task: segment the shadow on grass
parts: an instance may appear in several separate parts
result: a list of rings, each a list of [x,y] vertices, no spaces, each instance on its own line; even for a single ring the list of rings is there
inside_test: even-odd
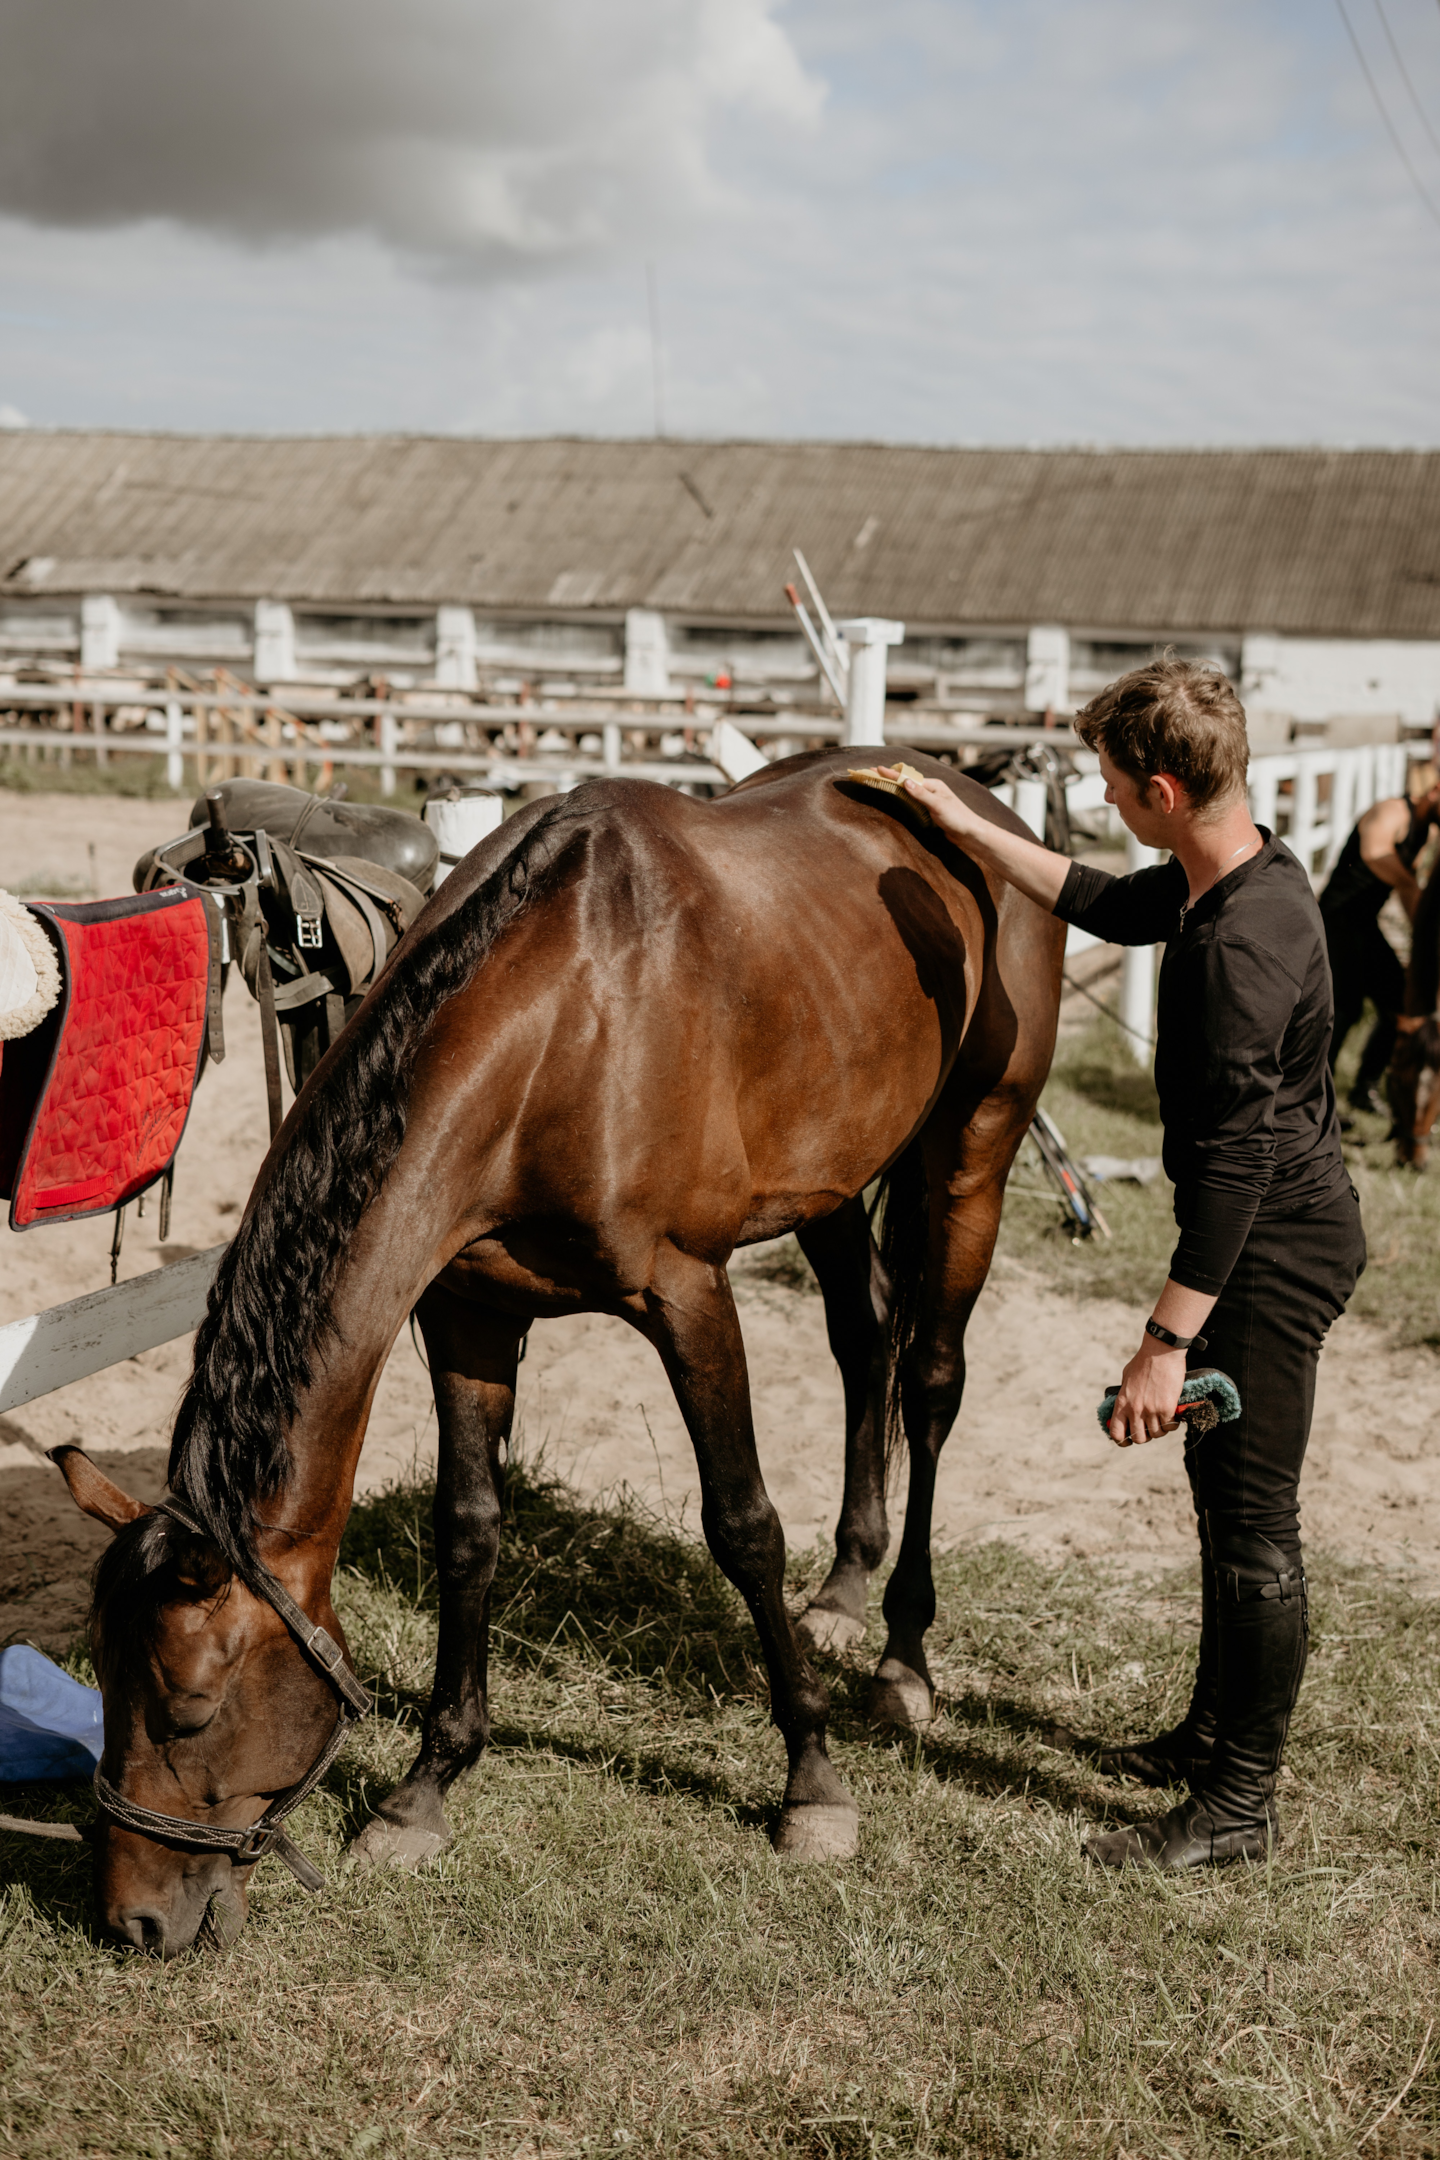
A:
[[[1057,1060],[1051,1076],[1098,1108],[1159,1125],[1158,1100],[1152,1074],[1129,1059],[1104,1060],[1081,1051],[1070,1059]]]
[[[940,1696],[941,1721],[927,1731],[906,1734],[873,1726],[863,1713],[869,1675],[856,1673],[851,1685],[836,1684],[831,1731],[836,1738],[881,1750],[902,1749],[913,1768],[930,1772],[939,1782],[961,1785],[980,1796],[995,1798],[1024,1793],[1051,1804],[1061,1812],[1075,1812],[1093,1819],[1141,1820],[1157,1812],[1153,1796],[1114,1789],[1093,1760],[1101,1744],[1072,1734],[1047,1712],[1022,1699],[969,1692]]]
[[[692,1701],[753,1693],[758,1646],[744,1606],[702,1546],[683,1538],[624,1488],[607,1506],[589,1506],[538,1466],[513,1463],[507,1475],[504,1524],[491,1608],[492,1637],[507,1662],[547,1669],[561,1647],[569,1657],[578,1643],[598,1667],[613,1677],[651,1680]],[[432,1515],[433,1484],[400,1485],[355,1507],[341,1544],[340,1563],[431,1612],[438,1608]]]
[[[723,1808],[742,1824],[769,1827],[774,1809],[758,1803],[745,1772],[737,1780],[693,1760],[705,1714],[716,1701],[765,1699],[766,1687],[749,1614],[702,1547],[688,1541],[626,1491],[607,1505],[591,1506],[531,1464],[511,1469],[494,1603],[496,1645],[508,1666],[573,1677],[577,1656],[598,1682],[643,1681],[687,1716],[688,1727],[659,1742],[637,1734],[634,1722],[595,1738],[555,1732],[553,1720],[497,1722],[491,1744],[500,1749],[537,1750],[612,1773],[655,1794],[680,1793]],[[939,1777],[991,1797],[1026,1790],[1064,1810],[1127,1819],[1127,1801],[1108,1789],[1086,1744],[1012,1685],[1008,1694],[969,1692],[948,1698],[942,1729],[913,1738],[916,1761]],[[356,1506],[341,1549],[342,1564],[428,1611],[437,1605],[430,1485],[402,1485]],[[878,1731],[866,1718],[869,1668],[849,1659],[829,1666],[834,1736],[851,1744],[889,1749],[896,1736]],[[1041,1575],[1013,1554],[996,1561],[983,1551],[971,1557],[964,1597],[994,1597],[992,1577],[1039,1608],[1045,1593]],[[414,1687],[381,1690],[410,1719],[423,1709],[423,1695]],[[358,1774],[344,1785],[357,1798],[363,1781]],[[1155,1810],[1143,1799],[1136,1815]]]
[[[49,1924],[77,1929],[99,1947],[103,1942],[92,1926],[92,1848],[88,1840],[80,1844],[0,1830],[0,1891],[19,1891],[35,1915]],[[84,1831],[89,1827],[88,1795],[82,1785],[48,1783],[0,1786],[0,1804],[5,1812],[38,1820],[73,1822]]]

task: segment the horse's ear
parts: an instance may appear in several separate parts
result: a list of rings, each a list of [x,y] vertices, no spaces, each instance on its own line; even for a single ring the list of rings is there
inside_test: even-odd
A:
[[[46,1452],[64,1476],[72,1498],[82,1511],[118,1531],[149,1510],[112,1482],[76,1444],[64,1443]]]

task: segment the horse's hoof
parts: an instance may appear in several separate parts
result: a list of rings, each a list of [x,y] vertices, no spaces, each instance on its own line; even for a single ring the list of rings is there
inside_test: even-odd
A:
[[[866,1632],[865,1622],[841,1611],[810,1605],[796,1622],[797,1635],[812,1648],[822,1653],[839,1654],[861,1640]]]
[[[871,1685],[868,1707],[869,1721],[877,1726],[906,1731],[922,1730],[934,1720],[934,1694],[927,1683],[917,1675],[907,1674],[896,1678],[876,1678]]]
[[[360,1871],[390,1865],[417,1870],[433,1861],[451,1845],[450,1834],[412,1826],[398,1825],[378,1816],[371,1819],[352,1841],[347,1850],[346,1859],[353,1867]]]
[[[832,1862],[853,1858],[858,1846],[859,1809],[853,1801],[845,1804],[805,1804],[784,1807],[773,1840],[774,1849],[778,1857],[795,1862]]]

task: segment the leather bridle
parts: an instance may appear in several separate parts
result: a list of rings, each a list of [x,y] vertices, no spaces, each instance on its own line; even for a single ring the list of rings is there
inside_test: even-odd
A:
[[[315,1624],[268,1570],[257,1566],[247,1585],[271,1605],[312,1663],[329,1680],[340,1698],[340,1714],[335,1728],[309,1771],[273,1801],[256,1823],[242,1829],[211,1826],[135,1804],[112,1787],[97,1764],[93,1782],[97,1803],[105,1815],[124,1828],[183,1849],[227,1853],[235,1866],[249,1867],[273,1851],[308,1891],[317,1892],[325,1887],[325,1878],[287,1836],[282,1824],[315,1788],[343,1747],[353,1725],[372,1710],[372,1697],[347,1664],[342,1648],[326,1630]],[[208,1536],[204,1526],[183,1503],[167,1497],[157,1507],[199,1538]]]

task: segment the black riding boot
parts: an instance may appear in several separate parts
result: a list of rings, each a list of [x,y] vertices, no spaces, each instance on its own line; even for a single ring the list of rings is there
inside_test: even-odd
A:
[[[1289,1556],[1258,1533],[1232,1526],[1212,1513],[1208,1521],[1216,1577],[1218,1638],[1217,1740],[1209,1763],[1192,1782],[1191,1796],[1160,1818],[1088,1840],[1086,1856],[1109,1868],[1148,1863],[1170,1870],[1237,1860],[1263,1859],[1279,1838],[1274,1792],[1291,1714],[1303,1678],[1308,1642],[1305,1578],[1299,1556]]]
[[[1111,1776],[1126,1775],[1153,1787],[1195,1785],[1207,1769],[1215,1745],[1218,1656],[1215,1573],[1203,1514],[1200,1518],[1202,1577],[1201,1633],[1192,1701],[1179,1724],[1147,1740],[1101,1750],[1099,1758],[1101,1770]]]

